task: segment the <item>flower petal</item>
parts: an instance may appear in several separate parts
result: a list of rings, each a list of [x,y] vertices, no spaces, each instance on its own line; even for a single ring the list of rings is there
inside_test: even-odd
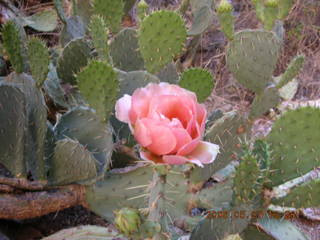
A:
[[[129,117],[129,113],[131,108],[131,96],[130,96],[126,94],[116,102],[115,108],[115,112],[116,118],[120,121],[127,123],[131,122],[130,121]]]
[[[140,151],[140,155],[141,159],[145,160],[146,161],[151,161],[157,163],[164,163],[162,157],[160,156],[155,155],[147,151]]]
[[[161,158],[163,158],[163,162],[168,164],[175,165],[179,165],[184,164],[189,161],[186,157],[174,155],[166,155]]]
[[[210,142],[200,141],[200,142],[194,151],[189,154],[187,156],[190,161],[191,162],[204,164],[208,164],[213,162],[216,158],[218,153],[219,153],[219,146]]]
[[[141,120],[138,119],[135,125],[134,130],[134,136],[137,142],[143,146],[143,147],[147,147],[147,146],[151,145],[152,141],[151,134],[149,130],[145,124],[144,123],[143,119]]]
[[[169,154],[176,154],[179,149],[192,141],[192,139],[189,134],[185,129],[181,128],[171,128],[172,132],[174,135],[176,139],[176,146],[172,152]]]
[[[163,122],[152,119],[146,118],[137,121],[138,128],[135,132],[136,139],[140,144],[145,143],[144,147],[145,147],[152,153],[158,155],[164,155],[169,153],[175,149],[177,141],[175,136],[170,128],[166,126]],[[141,125],[144,128],[140,128]],[[151,139],[151,144],[150,142]]]

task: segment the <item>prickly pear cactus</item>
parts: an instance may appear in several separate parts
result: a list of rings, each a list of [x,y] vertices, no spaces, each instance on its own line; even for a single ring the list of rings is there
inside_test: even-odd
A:
[[[144,60],[146,69],[151,73],[157,73],[177,56],[182,53],[183,48],[186,40],[186,30],[183,19],[180,15],[176,13],[171,11],[162,10],[154,12],[144,19],[141,24],[139,31],[139,44],[141,53]]]
[[[70,139],[63,139],[56,142],[53,159],[50,163],[49,174],[49,183],[52,185],[64,185],[74,183],[83,183],[83,181],[89,181],[96,178],[97,174],[95,162],[96,161],[91,152],[88,151],[85,146],[74,140]]]
[[[140,70],[144,69],[144,63],[143,59],[139,50],[137,34],[136,30],[129,28],[125,28],[118,33],[114,38],[110,45],[110,54],[112,58],[114,66],[124,71],[133,71]]]
[[[79,73],[82,68],[86,66],[91,56],[90,54],[91,50],[90,48],[83,38],[79,38],[73,40],[67,44],[63,50],[62,55],[59,57],[57,67],[57,72],[60,79],[65,83],[69,83],[73,85],[76,84],[76,74]]]
[[[270,32],[262,30],[246,30],[238,32],[234,35],[234,39],[230,42],[227,51],[227,65],[229,69],[233,74],[237,81],[245,87],[255,92],[260,93],[272,82],[272,77],[278,58],[281,44],[280,42],[273,32]]]
[[[277,0],[266,0],[264,4],[265,5],[264,14],[264,26],[266,30],[272,30],[273,27],[278,16],[279,8],[279,1]]]
[[[18,176],[22,177],[26,175],[25,171],[24,158],[24,146],[26,139],[26,134],[24,129],[26,125],[27,121],[26,106],[25,101],[25,97],[22,91],[17,87],[13,85],[9,85],[0,83],[0,120],[1,124],[0,139],[1,143],[0,148],[0,154],[1,156],[0,163],[4,165],[14,176],[18,177]]]
[[[109,56],[108,37],[108,30],[104,20],[101,16],[97,15],[92,15],[91,20],[88,28],[89,28],[90,35],[92,39],[93,44],[98,54],[99,59],[107,61],[109,60]]]
[[[270,168],[271,172],[269,177],[271,181],[272,186],[278,185],[302,175],[310,171],[315,167],[319,166],[320,162],[317,144],[320,141],[319,136],[320,127],[319,123],[320,113],[320,108],[305,107],[294,110],[290,110],[274,123],[271,133],[267,136],[267,142],[271,144],[272,150],[272,160]]]
[[[49,71],[49,60],[50,62],[48,49],[46,48],[45,43],[41,40],[37,38],[33,38],[28,41],[27,45],[29,62],[30,62],[30,67],[33,78],[36,80],[38,88],[39,87],[41,87],[43,83],[46,79]]]
[[[3,45],[9,57],[11,63],[14,69],[17,73],[21,73],[27,70],[26,65],[26,55],[24,43],[25,34],[23,30],[24,29],[20,29],[21,27],[17,25],[14,21],[8,21],[7,23],[3,25],[2,30]]]
[[[226,36],[229,40],[232,40],[234,35],[234,18],[232,14],[233,10],[233,6],[226,0],[222,0],[217,7],[216,12],[217,10],[217,16],[218,16],[221,28],[221,29]]]
[[[107,25],[113,33],[118,32],[124,12],[124,1],[122,0],[94,0],[93,3],[93,10],[95,14],[98,14],[102,16],[105,20]]]
[[[100,116],[101,120],[106,121],[108,120],[111,113],[115,104],[118,95],[119,89],[119,83],[117,74],[110,65],[104,62],[92,61],[77,75],[78,85],[81,93],[85,98],[88,102],[90,106],[96,110],[98,115]]]
[[[93,110],[88,108],[82,107],[77,107],[65,113],[57,123],[54,128],[55,134],[58,140],[62,140],[67,137],[77,141],[88,149],[92,153],[96,160],[95,162],[97,171],[98,178],[103,177],[105,172],[109,165],[111,161],[111,155],[113,147],[113,143],[111,131],[107,125],[101,122],[101,121],[96,114],[94,114]]]
[[[198,101],[200,102],[204,102],[211,94],[215,84],[212,74],[208,71],[204,69],[196,68],[191,68],[182,73],[179,83],[180,86],[186,89],[196,93]]]
[[[279,90],[275,87],[272,87],[272,86],[265,89],[264,92],[259,95],[256,96],[251,106],[251,109],[249,117],[252,119],[254,119],[262,115],[272,108],[277,106],[280,102],[280,94]]]
[[[274,199],[272,201],[273,204],[283,206],[287,206],[297,208],[302,208],[319,207],[320,205],[320,180],[316,179],[309,182],[303,183],[303,184],[292,189],[286,196]]]
[[[233,186],[234,193],[234,200],[236,204],[247,203],[252,202],[262,190],[262,185],[257,181],[261,176],[260,170],[256,156],[251,154],[247,154],[241,158],[239,166],[237,167],[234,179],[234,188]]]
[[[277,84],[277,88],[280,88],[287,84],[297,76],[301,70],[304,64],[304,59],[306,58],[302,55],[298,55],[300,56],[296,56],[290,63],[288,67],[285,72],[280,77],[279,83]]]

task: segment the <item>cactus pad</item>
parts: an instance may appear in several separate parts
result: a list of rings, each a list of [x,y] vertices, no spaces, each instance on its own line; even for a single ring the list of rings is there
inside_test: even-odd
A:
[[[78,82],[78,86],[81,93],[89,103],[90,106],[95,109],[100,117],[104,121],[108,119],[112,111],[116,101],[119,91],[119,82],[117,73],[113,69],[110,65],[104,62],[92,61],[78,74],[77,78]]]
[[[227,65],[229,69],[233,74],[237,81],[245,87],[255,92],[260,93],[263,91],[272,80],[272,75],[278,59],[281,43],[273,32],[271,32],[260,30],[246,30],[238,32],[234,35],[234,39],[230,43],[227,52]]]
[[[105,20],[108,27],[113,33],[117,32],[119,28],[121,23],[122,17],[124,14],[124,1],[122,0],[93,0],[93,5],[94,13],[97,14],[101,15]]]
[[[144,63],[143,59],[139,50],[137,35],[136,29],[125,28],[117,34],[113,40],[110,45],[110,54],[112,58],[114,66],[124,71],[131,71],[140,70],[144,69]]]
[[[256,226],[251,226],[244,231],[241,236],[245,240],[259,239],[260,240],[308,240],[304,233],[303,233],[296,227],[292,221],[288,221],[283,219],[279,219],[273,218],[266,217],[259,219],[254,225]]]
[[[98,54],[99,59],[107,61],[109,60],[109,56],[108,37],[108,31],[107,27],[103,18],[98,15],[93,15],[90,22],[89,27],[90,35],[92,39],[93,44]]]
[[[257,160],[255,156],[251,154],[245,154],[241,159],[238,167],[237,167],[234,179],[234,188],[233,186],[234,194],[234,201],[238,204],[244,203],[248,203],[254,200],[261,191],[262,187],[258,182],[261,174],[259,166]]]
[[[77,16],[70,16],[66,21],[60,34],[60,38],[59,40],[60,44],[64,47],[71,41],[78,38],[82,38],[85,36],[86,30],[86,26],[83,21],[81,17]]]
[[[92,154],[86,148],[78,142],[70,139],[64,139],[56,142],[56,144],[52,161],[50,164],[49,175],[49,183],[52,185],[64,185],[77,182],[80,183],[86,180],[90,180],[96,177],[97,174],[95,162],[96,161]]]
[[[160,80],[162,82],[167,82],[171,84],[178,84],[179,78],[179,76],[177,70],[177,66],[175,64],[171,63],[165,67],[156,75]]]
[[[46,79],[49,71],[49,53],[47,47],[46,47],[44,42],[37,38],[33,38],[28,41],[27,50],[28,48],[28,54],[30,65],[31,72],[33,77],[36,81],[38,87],[41,87],[43,83]]]
[[[115,169],[107,173],[104,180],[97,182],[95,186],[87,187],[86,196],[89,206],[92,211],[110,221],[113,221],[114,217],[112,211],[125,207],[140,208],[144,208],[147,204],[146,200],[147,196],[146,191],[148,182],[152,179],[152,170],[150,167],[142,166],[138,167],[130,167],[119,170]]]
[[[159,83],[160,81],[157,77],[145,71],[133,71],[125,74],[120,78],[120,92],[119,97],[121,97],[125,94],[132,95],[134,91],[138,88],[141,88],[146,86],[147,84],[152,83]]]
[[[200,102],[204,102],[211,94],[214,87],[215,81],[214,83],[213,77],[210,72],[204,69],[196,68],[192,68],[187,70],[183,73],[179,82],[179,85],[184,88],[191,91],[196,93],[198,101]]]
[[[104,174],[111,161],[111,157],[113,146],[112,135],[110,130],[107,125],[101,122],[99,118],[95,115],[91,109],[82,107],[78,107],[71,110],[64,114],[54,128],[56,136],[60,140],[68,137],[74,140],[78,141],[90,151],[94,156],[97,160],[96,162],[96,166],[98,173],[98,177],[104,176]]]
[[[24,158],[25,130],[27,120],[26,111],[25,101],[25,97],[23,93],[19,88],[12,85],[8,85],[0,82],[0,120],[1,124],[0,135],[0,163],[4,165],[13,175],[17,177],[21,177],[26,176]]]
[[[14,69],[17,73],[21,73],[26,70],[25,69],[25,58],[24,47],[21,36],[20,32],[19,27],[16,23],[12,21],[8,21],[2,28],[3,47],[4,47],[9,57],[11,63]]]
[[[264,4],[265,4],[264,13],[264,25],[265,29],[269,30],[273,30],[272,29],[278,16],[279,8],[278,9],[280,0],[266,0]]]
[[[109,226],[108,227],[94,226],[86,225],[88,226],[79,226],[62,230],[59,231],[54,234],[44,238],[41,240],[66,240],[64,239],[73,240],[82,240],[86,239],[95,240],[123,240],[127,239],[125,238],[121,235],[114,229]]]
[[[267,140],[271,145],[273,151],[272,156],[272,160],[270,168],[272,172],[270,178],[273,186],[278,185],[302,175],[310,171],[315,167],[320,166],[319,151],[318,144],[320,140],[319,131],[320,133],[320,108],[304,107],[294,110],[290,110],[274,123],[271,133],[268,135]]]
[[[293,189],[285,196],[281,198],[272,200],[272,203],[278,205],[291,207],[298,208],[304,208],[319,207],[320,205],[320,180],[318,179],[303,184]]]
[[[288,15],[291,9],[292,8],[295,1],[296,0],[280,0],[279,3],[279,16],[278,14],[279,19],[285,19]]]
[[[26,171],[32,175],[33,179],[38,180],[43,180],[46,176],[45,172],[44,149],[44,145],[47,127],[46,124],[47,114],[47,110],[45,104],[44,98],[40,90],[36,88],[36,84],[32,77],[24,73],[20,74],[14,72],[7,76],[6,81],[9,82],[15,83],[25,95],[26,116],[27,122],[25,126],[26,136],[25,143],[24,156],[26,167]]]
[[[212,164],[208,164],[205,168],[197,168],[192,171],[191,175],[191,179],[196,182],[201,181],[205,181],[209,179],[215,172],[227,166],[231,162],[237,158],[236,153],[240,151],[240,142],[244,137],[248,129],[248,122],[241,115],[236,112],[229,112],[215,122],[206,132],[205,139],[210,142],[220,145],[220,153]]]
[[[242,218],[233,216],[235,213],[239,213],[243,212],[246,213],[250,212],[250,206],[238,206],[240,207],[228,208],[219,208],[211,209],[206,217],[201,221],[199,223],[194,229],[191,234],[190,240],[220,240],[224,239],[231,234],[235,234],[241,232],[248,226],[250,219],[249,215]],[[221,215],[218,214],[221,213]]]
[[[197,9],[194,11],[193,12],[193,20],[191,28],[188,32],[188,36],[189,35],[193,36],[201,34],[206,31],[208,27],[212,24],[214,14],[210,6],[204,6],[201,8]]]
[[[174,12],[170,11],[163,10],[155,12],[148,16],[142,21],[141,26],[139,32],[139,44],[141,53],[145,62],[146,69],[151,73],[157,73],[177,56],[182,53],[183,48],[186,40],[186,29],[182,17],[178,14]]]
[[[76,84],[76,79],[75,74],[77,74],[80,70],[82,68],[86,66],[90,57],[90,48],[87,44],[84,39],[80,38],[73,40],[67,44],[58,60],[57,68],[57,72],[60,79],[65,83]]]
[[[276,107],[280,102],[280,94],[277,88],[275,87],[267,87],[262,94],[256,96],[253,102],[251,107],[250,116],[248,116],[252,119],[259,117],[265,113],[272,108]]]
[[[278,85],[277,83],[277,88],[281,88],[295,78],[299,73],[303,66],[304,62],[305,59],[303,55],[298,55],[300,56],[296,56],[290,63],[286,71],[281,75]]]
[[[229,40],[232,40],[233,39],[234,31],[234,17],[232,13],[233,11],[233,7],[231,3],[230,3],[226,0],[222,0],[219,4],[216,11],[217,11],[217,16],[218,16],[221,28],[225,35]]]

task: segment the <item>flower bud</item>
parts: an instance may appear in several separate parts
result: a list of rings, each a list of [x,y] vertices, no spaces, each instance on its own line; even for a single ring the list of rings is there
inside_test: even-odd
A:
[[[141,224],[141,220],[140,215],[138,210],[131,208],[123,208],[118,211],[115,211],[115,223],[118,230],[122,233],[127,236],[129,236],[139,231],[139,228]]]

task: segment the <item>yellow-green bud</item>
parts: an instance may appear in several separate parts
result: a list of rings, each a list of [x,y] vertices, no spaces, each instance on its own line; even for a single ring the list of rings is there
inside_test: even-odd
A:
[[[141,224],[141,220],[140,215],[138,210],[131,208],[123,208],[118,211],[115,211],[115,223],[118,230],[122,233],[127,236],[131,236],[133,234],[138,232]]]
[[[146,0],[140,0],[137,6],[137,14],[141,22],[147,15],[147,11],[148,13],[149,5],[144,1]]]
[[[275,8],[278,7],[279,3],[278,0],[268,0],[265,2],[265,6],[267,7],[271,7]]]
[[[232,4],[229,3],[228,0],[221,0],[218,6],[217,7],[217,12],[220,13],[228,13],[233,11],[233,7]]]

